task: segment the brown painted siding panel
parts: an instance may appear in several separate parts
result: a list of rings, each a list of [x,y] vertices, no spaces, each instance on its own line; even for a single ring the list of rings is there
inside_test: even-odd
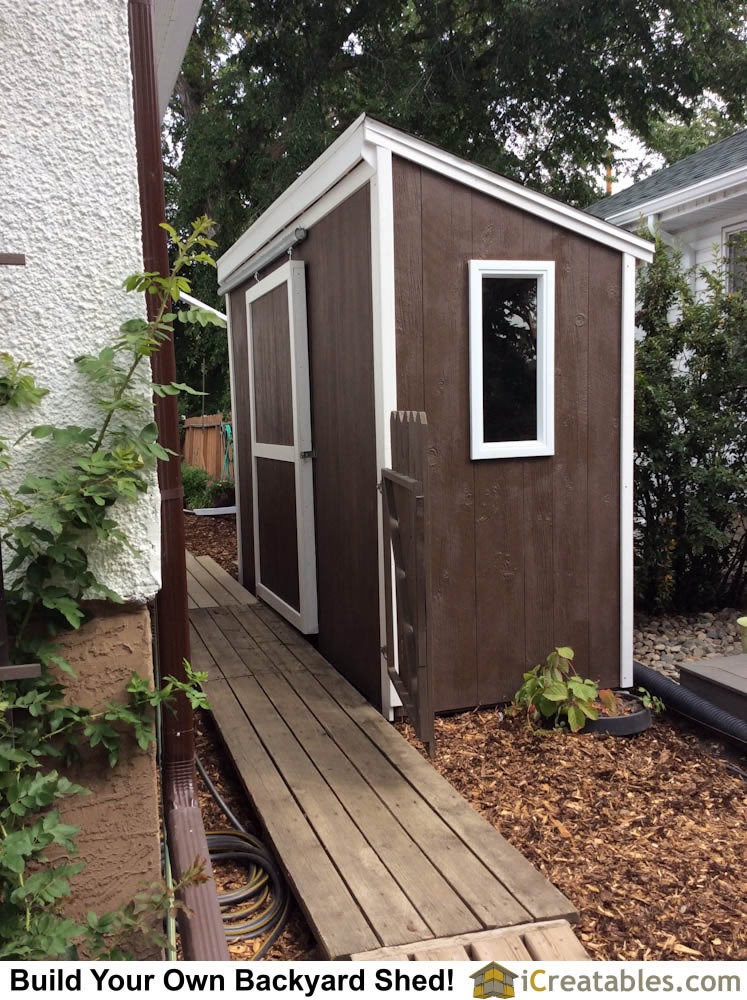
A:
[[[588,529],[589,563],[589,646],[592,659],[591,673],[608,685],[619,684],[620,532],[620,473],[621,335],[621,255],[600,246],[591,249],[592,285],[589,306],[589,466],[588,479],[589,513]]]
[[[294,249],[293,258],[305,260],[311,379],[312,438],[315,452],[314,481],[319,613],[318,648],[373,704],[381,705],[380,676],[378,582],[378,502],[374,407],[370,232],[370,196],[367,184],[310,229],[307,239]],[[253,587],[253,562],[249,399],[244,295],[251,282],[231,293],[236,395],[234,416],[242,483],[240,494],[244,580]],[[265,275],[285,261],[285,257],[261,273]]]
[[[526,645],[524,622],[526,558],[523,533],[516,528],[525,517],[524,463],[488,460],[473,462],[477,511],[475,559],[476,595],[478,703],[489,703],[505,699],[513,693],[506,688],[502,671],[496,667],[503,662],[524,662]],[[522,257],[524,213],[505,205],[498,221],[494,200],[472,193],[473,240],[471,257],[486,259],[513,259]]]
[[[253,356],[255,391],[256,438],[258,442],[282,445],[293,445],[294,441],[288,302],[287,284],[283,284],[251,303],[251,313],[253,336]]]
[[[434,631],[434,683],[436,708],[443,710],[510,699],[517,688],[523,671],[543,658],[554,644],[571,644],[580,670],[612,684],[619,675],[619,501],[620,255],[395,157],[394,166],[398,407],[426,409],[431,437],[431,496],[436,515],[433,543]],[[556,263],[556,451],[554,457],[472,462],[469,457],[468,325],[467,260],[471,258],[555,259]],[[421,381],[417,364],[421,338],[425,362]],[[413,202],[421,191],[421,210]]]
[[[307,262],[308,312],[312,381],[313,442],[317,457],[314,464],[319,602],[319,651],[376,706],[381,703],[378,579],[378,505],[374,402],[370,212],[370,196],[367,184],[312,228],[298,255]]]
[[[553,518],[556,529],[553,536],[554,583],[554,645],[568,645],[574,650],[578,669],[586,676],[589,670],[588,643],[588,476],[588,314],[589,292],[589,242],[557,228],[554,237],[554,254],[556,265],[555,367],[555,454],[553,460]]]
[[[396,357],[398,392],[408,399],[408,409],[420,411],[425,409],[423,366],[423,261],[421,172],[414,164],[401,160],[401,169],[394,173],[396,208],[394,218]]]
[[[430,443],[430,507],[432,531],[432,595],[434,704],[436,708],[477,703],[474,468],[469,459],[468,343],[463,331],[467,305],[467,263],[472,250],[471,192],[432,173],[422,171],[423,320],[424,340],[424,403],[430,426],[432,414],[437,430]]]
[[[299,591],[295,480],[295,468],[292,463],[258,457],[256,470],[257,478],[257,494],[259,521],[259,547],[262,584],[293,608],[299,611]]]

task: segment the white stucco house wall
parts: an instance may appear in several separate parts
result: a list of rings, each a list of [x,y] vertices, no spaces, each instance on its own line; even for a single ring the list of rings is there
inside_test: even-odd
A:
[[[712,265],[715,256],[728,259],[730,238],[736,233],[747,232],[747,130],[743,130],[658,172],[622,191],[602,199],[586,210],[598,217],[632,231],[643,221],[651,230],[658,229],[665,240],[681,251],[683,266],[688,269],[695,268],[697,272]],[[703,278],[696,277],[695,292],[703,289]]]
[[[34,423],[94,425],[99,421],[89,388],[74,366],[75,355],[98,351],[112,339],[122,321],[144,311],[143,297],[125,294],[120,285],[128,274],[143,267],[127,0],[0,0],[0,170],[4,226],[0,241],[0,254],[23,254],[24,266],[0,266],[1,350],[32,363],[37,382],[50,390],[38,409],[0,412],[0,434],[12,441]],[[145,601],[160,588],[159,498],[154,475],[153,488],[134,505],[117,505],[117,517],[138,551],[95,549],[90,556],[104,583],[127,601]],[[200,0],[153,0],[153,28],[158,95],[163,115],[200,7]],[[12,473],[3,473],[4,486],[15,486],[25,474],[37,468],[45,444],[28,438],[14,452]]]

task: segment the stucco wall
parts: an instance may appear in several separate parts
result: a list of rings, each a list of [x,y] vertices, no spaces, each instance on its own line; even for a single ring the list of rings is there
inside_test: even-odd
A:
[[[143,311],[143,300],[120,290],[125,275],[142,267],[142,256],[126,0],[0,0],[0,169],[3,221],[0,251],[26,254],[26,267],[0,267],[0,349],[33,364],[37,381],[51,390],[38,409],[20,412],[0,410],[0,434],[12,440],[34,423],[73,423],[92,427],[99,421],[88,387],[73,365],[75,355],[100,350],[116,333],[120,322]],[[155,594],[160,587],[158,494],[155,488],[136,503],[115,509],[116,516],[139,552],[100,547],[92,552],[92,564],[106,584],[127,600],[142,600]],[[3,473],[4,486],[38,467],[46,444],[28,438],[15,450],[12,476]]]

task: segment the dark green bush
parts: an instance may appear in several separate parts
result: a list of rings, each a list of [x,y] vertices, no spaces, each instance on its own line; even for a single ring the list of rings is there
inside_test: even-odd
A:
[[[235,501],[235,484],[231,481],[215,480],[203,469],[182,464],[182,479],[184,491],[184,506],[190,510],[202,508],[220,507],[233,505]]]
[[[184,492],[184,506],[188,509],[211,507],[210,477],[205,470],[182,463],[182,481]]]
[[[747,331],[747,301],[742,291],[729,291],[726,265],[717,261],[712,270],[700,272],[706,290],[695,296],[689,274],[682,269],[680,255],[657,238],[655,260],[639,273],[637,323],[645,335],[636,348],[635,448],[636,596],[639,604],[649,612],[699,610],[714,606],[738,606],[745,587],[747,562]]]

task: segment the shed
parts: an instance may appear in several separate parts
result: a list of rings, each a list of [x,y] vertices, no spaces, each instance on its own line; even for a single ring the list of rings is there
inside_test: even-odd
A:
[[[579,671],[609,684],[632,684],[632,550],[634,283],[636,260],[652,260],[649,242],[364,115],[359,118],[268,209],[218,261],[218,278],[227,297],[235,443],[241,581],[306,634],[316,634],[319,651],[371,701],[387,713],[397,702],[385,664],[387,579],[381,495],[382,469],[392,466],[391,415],[395,410],[424,411],[427,420],[428,674],[436,712],[509,701],[526,671],[558,644],[573,647]]]

